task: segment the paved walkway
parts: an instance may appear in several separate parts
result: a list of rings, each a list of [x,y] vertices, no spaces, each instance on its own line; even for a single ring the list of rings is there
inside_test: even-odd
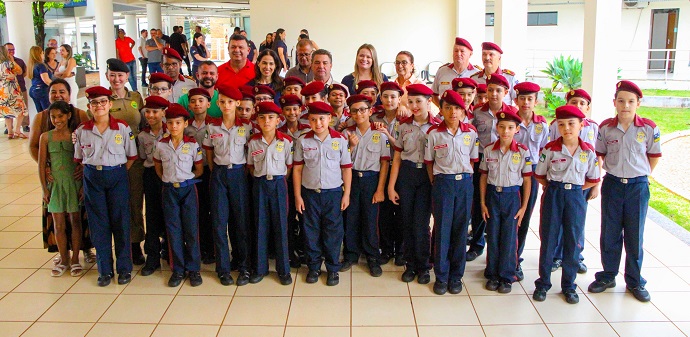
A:
[[[653,174],[653,176],[657,181],[671,190],[689,200],[690,200],[690,174],[688,174],[688,168],[690,168],[690,135],[687,135],[673,139],[662,144],[662,157]]]

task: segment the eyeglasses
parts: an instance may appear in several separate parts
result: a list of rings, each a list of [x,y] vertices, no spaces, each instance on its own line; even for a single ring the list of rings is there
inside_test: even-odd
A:
[[[7,49],[9,53],[10,52],[14,52],[16,50],[14,49]]]
[[[89,101],[89,103],[90,105],[95,107],[100,106],[106,106],[109,101],[111,100],[107,99],[104,99],[106,100],[93,100]]]
[[[164,63],[161,65],[165,68],[179,67],[181,65],[177,63]]]
[[[407,66],[410,63],[407,61],[396,61],[394,62],[396,66],[399,65]]]
[[[300,57],[307,57],[311,56],[311,53],[298,53],[297,56]]]
[[[362,114],[370,110],[370,108],[366,107],[361,107],[363,108],[354,109],[350,109],[350,114],[358,114],[362,113]]]
[[[165,92],[169,90],[169,88],[161,88],[155,87],[151,87],[148,89],[152,92],[156,93],[160,93]]]

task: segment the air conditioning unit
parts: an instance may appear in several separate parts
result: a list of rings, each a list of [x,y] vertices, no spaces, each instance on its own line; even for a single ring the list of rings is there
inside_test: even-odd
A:
[[[636,9],[645,8],[648,4],[649,3],[645,1],[631,0],[622,0],[624,10],[625,9]]]

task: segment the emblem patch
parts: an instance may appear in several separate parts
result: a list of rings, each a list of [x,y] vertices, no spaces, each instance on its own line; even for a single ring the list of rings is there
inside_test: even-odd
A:
[[[541,124],[536,124],[535,126],[535,130],[536,134],[541,134],[543,131],[543,125]]]
[[[338,141],[334,140],[333,142],[332,140],[332,145],[331,145],[333,150],[338,151],[340,150],[340,145]]]
[[[188,144],[184,144],[181,149],[181,152],[184,154],[189,154],[190,149],[190,145]]]
[[[138,109],[138,105],[137,102],[133,101],[131,103],[131,107],[135,109]]]
[[[284,142],[282,141],[280,141],[276,143],[276,151],[280,153],[284,150]]]
[[[463,136],[463,141],[464,145],[468,146],[468,144],[469,146],[471,141],[471,137],[470,135],[467,135]]]
[[[372,141],[374,144],[378,144],[380,141],[380,134],[376,133],[372,135]]]
[[[115,142],[115,143],[119,145],[123,143],[123,136],[120,134],[116,134],[114,138]]]
[[[246,128],[243,126],[238,128],[238,135],[243,137],[244,135],[245,137],[246,132]]]
[[[581,152],[579,155],[580,161],[584,163],[586,163],[588,158],[588,154],[585,152]]]
[[[640,131],[639,131],[636,136],[636,138],[637,142],[641,143],[645,141],[646,140],[646,136],[644,132]]]
[[[514,153],[512,156],[512,161],[514,164],[518,164],[520,162],[521,158],[521,157],[520,153]]]

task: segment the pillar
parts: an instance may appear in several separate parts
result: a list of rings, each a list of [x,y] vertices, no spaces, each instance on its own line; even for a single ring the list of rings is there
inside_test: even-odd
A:
[[[26,22],[33,22],[32,5],[32,1],[14,0],[5,0],[6,15],[8,31],[8,41],[14,44],[16,56],[24,60],[28,65],[29,59],[29,52],[31,47],[35,45],[35,35],[33,29],[26,29]],[[37,112],[33,101],[27,93],[28,102],[25,103],[28,108],[30,121]],[[30,81],[26,78],[27,87],[30,87]],[[27,72],[32,70],[27,69]],[[28,75],[24,74],[25,78]]]
[[[96,26],[97,44],[97,54],[100,77],[100,85],[106,87],[110,86],[106,76],[107,65],[106,60],[116,56],[114,28],[113,24],[114,20],[113,8],[113,4],[112,0],[99,0],[98,6],[94,6]]]
[[[621,24],[621,3],[617,1],[607,1],[585,0],[584,29],[582,87],[589,92],[592,97],[591,108],[592,119],[599,121],[612,116],[614,111],[612,104],[615,91],[615,86],[617,82],[618,56],[620,50],[618,40]]]
[[[162,29],[162,25],[161,6],[159,3],[146,3],[147,17],[148,27],[149,31],[151,28]]]
[[[81,54],[83,43],[81,38],[80,29],[80,17],[75,15],[74,19],[75,21],[75,46],[73,49],[73,54]]]
[[[513,70],[520,80],[524,79],[526,69],[524,41],[528,39],[527,34],[527,24],[528,0],[496,0],[494,4],[494,42],[499,45],[504,52],[502,57],[501,68]]]
[[[477,65],[481,65],[481,43],[485,41],[485,27],[486,5],[486,0],[456,0],[456,36],[464,38],[470,42],[474,50],[473,55],[471,58],[471,63]]]
[[[139,36],[136,15],[132,14],[125,14],[125,27],[126,35],[132,38],[136,42],[138,43]],[[136,51],[138,44],[133,51],[135,58],[138,58],[138,51]],[[138,78],[138,71],[139,67],[137,66],[135,69],[135,78]]]

